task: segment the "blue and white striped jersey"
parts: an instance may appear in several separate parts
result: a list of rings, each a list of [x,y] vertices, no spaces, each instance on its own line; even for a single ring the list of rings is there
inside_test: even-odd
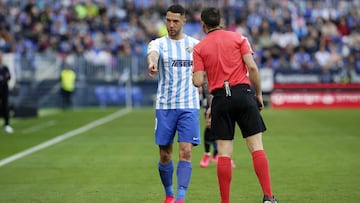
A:
[[[156,109],[200,109],[199,98],[199,93],[197,87],[193,86],[192,79],[193,59],[192,54],[193,48],[199,41],[196,39],[186,35],[182,40],[173,40],[166,36],[152,40],[148,46],[148,52],[155,51],[161,55],[158,64],[158,85],[156,99]]]

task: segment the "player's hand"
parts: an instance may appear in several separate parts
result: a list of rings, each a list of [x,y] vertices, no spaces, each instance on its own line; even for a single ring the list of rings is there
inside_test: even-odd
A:
[[[148,69],[148,74],[150,78],[151,76],[151,78],[157,74],[158,72],[157,64],[149,64]]]
[[[211,108],[209,108],[206,110],[205,117],[206,127],[209,128],[211,128]]]

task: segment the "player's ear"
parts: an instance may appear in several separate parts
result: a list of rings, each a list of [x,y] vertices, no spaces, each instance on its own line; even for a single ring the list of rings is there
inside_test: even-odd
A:
[[[183,25],[184,24],[185,24],[187,20],[188,19],[184,16],[182,16]]]
[[[205,23],[201,20],[201,26],[204,33],[207,33],[207,28]]]

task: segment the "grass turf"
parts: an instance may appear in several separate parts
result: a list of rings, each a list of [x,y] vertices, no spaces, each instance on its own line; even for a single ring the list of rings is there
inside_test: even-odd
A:
[[[154,109],[134,109],[130,113],[52,146],[19,159],[0,167],[0,202],[43,202],[49,203],[80,202],[133,203],[140,202],[155,203],[162,202],[164,194],[157,171],[158,150],[154,143],[153,135],[154,125]],[[281,110],[265,109],[262,113],[268,129],[263,138],[265,148],[270,162],[273,190],[279,201],[291,203],[300,202],[318,203],[327,202],[356,202],[360,197],[360,171],[359,150],[360,136],[357,126],[360,115],[360,109],[314,110]],[[57,136],[85,125],[118,110],[114,108],[105,109],[81,109],[65,112],[60,111],[41,113],[38,119],[12,119],[15,134],[0,133],[0,160]],[[235,143],[234,159],[237,165],[233,172],[232,190],[231,197],[232,202],[242,202],[246,203],[261,202],[262,194],[252,167],[251,157],[238,130]],[[204,150],[202,145],[194,148],[193,159],[193,173],[187,197],[188,203],[215,203],[220,201],[217,184],[216,165],[212,163],[206,170],[198,166]],[[174,159],[177,160],[177,145],[174,147]],[[174,174],[174,183],[176,186],[176,179]]]

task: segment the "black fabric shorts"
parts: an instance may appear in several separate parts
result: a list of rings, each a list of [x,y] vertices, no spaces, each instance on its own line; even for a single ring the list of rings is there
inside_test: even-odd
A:
[[[205,128],[204,133],[204,142],[208,144],[210,144],[216,140],[216,138],[213,132],[210,128]]]
[[[225,97],[225,89],[217,89],[212,92],[214,97],[212,101],[211,112],[211,122],[212,130],[217,140],[233,140],[235,132],[235,124],[236,122],[241,131],[243,138],[265,131],[266,127],[261,115],[253,92],[249,85],[243,84],[231,86],[231,97]]]

